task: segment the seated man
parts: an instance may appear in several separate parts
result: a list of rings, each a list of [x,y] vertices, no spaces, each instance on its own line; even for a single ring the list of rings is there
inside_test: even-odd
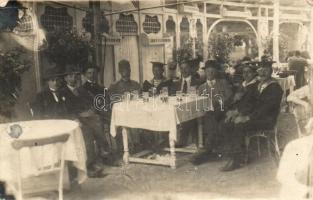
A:
[[[213,105],[209,102],[209,107],[213,106],[213,111],[209,110],[204,118],[204,132],[206,135],[206,139],[205,144],[207,148],[205,152],[199,154],[194,157],[193,163],[197,165],[202,163],[206,161],[216,146],[216,138],[218,134],[218,125],[219,121],[223,118],[224,114],[224,109],[228,106],[232,96],[232,91],[230,86],[226,80],[217,78],[218,70],[218,65],[217,61],[213,60],[206,61],[204,69],[206,74],[207,80],[206,82],[199,86],[198,93],[201,96],[208,96]]]
[[[38,119],[59,119],[66,118],[67,116],[67,111],[65,105],[65,100],[64,96],[61,96],[59,89],[60,88],[61,74],[56,68],[52,68],[52,69],[47,70],[46,75],[45,73],[44,79],[47,83],[47,87],[46,87],[40,92],[36,95],[34,102],[31,103],[31,107],[32,111],[34,117]]]
[[[159,62],[151,62],[152,64],[153,79],[149,81],[144,81],[143,86],[143,90],[144,92],[148,92],[151,88],[156,88],[157,91],[155,91],[159,94],[162,88],[164,87],[168,88],[168,92],[169,91],[172,84],[172,80],[167,79],[164,75],[164,65],[166,65],[166,64]]]
[[[140,85],[137,81],[131,80],[130,74],[131,76],[131,67],[129,61],[125,60],[121,60],[118,64],[118,69],[121,76],[120,80],[112,84],[109,89],[110,99],[112,103],[121,101],[122,99],[122,94],[123,96],[125,92],[127,92],[131,93],[135,91],[139,93],[140,95],[141,89]],[[141,146],[137,144],[141,143],[140,142],[138,135],[133,133],[134,129],[131,129],[130,132],[129,136],[130,144],[130,149],[132,150],[136,147]],[[117,137],[116,141],[118,146],[118,148],[122,148],[122,140],[121,135],[120,133]]]
[[[258,85],[258,94],[254,108],[252,112],[248,114],[242,115],[237,116],[233,121],[233,123],[228,123],[228,136],[231,143],[230,158],[229,162],[220,170],[225,171],[230,171],[236,169],[240,167],[244,157],[243,155],[244,149],[241,148],[244,147],[244,141],[246,134],[253,133],[259,130],[268,130],[273,129],[276,124],[277,118],[279,114],[280,110],[280,105],[283,93],[283,91],[281,87],[277,81],[271,77],[273,71],[272,68],[272,62],[260,62],[260,68],[258,71],[260,83]]]
[[[173,82],[173,85],[171,89],[170,94],[176,94],[176,91],[180,91],[184,94],[187,94],[191,92],[192,88],[193,88],[196,93],[196,89],[200,86],[200,80],[193,76],[192,77],[192,72],[191,65],[193,61],[194,60],[190,60],[186,61],[182,61],[180,65],[181,76],[183,77],[176,82]],[[193,120],[182,123],[180,127],[180,137],[178,141],[178,147],[186,146],[187,145],[190,132],[196,130],[197,128],[196,120]]]
[[[103,166],[96,151],[95,140],[100,153],[102,148],[104,148],[105,140],[101,125],[101,120],[99,116],[95,114],[95,109],[90,105],[90,101],[84,97],[88,96],[86,91],[82,89],[77,87],[77,82],[80,78],[80,72],[73,66],[67,65],[66,70],[64,77],[66,84],[61,90],[60,92],[65,98],[65,105],[68,112],[69,118],[79,121],[82,125],[82,130],[86,147],[87,158],[87,162],[86,164],[88,172],[88,177],[103,177],[102,170],[103,170]]]
[[[139,83],[133,80],[132,81],[130,77],[131,73],[131,67],[129,61],[125,60],[121,60],[118,64],[118,69],[121,76],[121,79],[110,86],[109,91],[111,95],[122,95],[126,92],[131,92],[135,91],[140,92],[141,88]]]
[[[106,88],[99,85],[97,82],[99,68],[89,63],[83,70],[83,74],[85,78],[86,82],[79,88],[79,91],[83,91],[82,94],[85,94],[82,96],[89,104],[91,109],[94,109],[95,113],[100,117],[100,122],[99,126],[101,126],[101,131],[95,131],[92,133],[96,142],[100,154],[103,158],[107,154],[104,150],[110,150],[111,144],[111,140],[109,132],[109,126],[111,118],[110,107],[110,98],[108,92]],[[104,131],[106,139],[105,138],[106,143],[104,143],[103,136]]]
[[[182,61],[179,66],[182,77],[181,79],[174,83],[174,85],[173,89],[175,90],[174,93],[177,91],[180,91],[185,94],[189,93],[192,87],[193,87],[196,89],[198,88],[201,83],[201,81],[197,78],[194,76],[192,76],[192,70],[191,66],[193,62],[193,60],[187,60],[189,61],[184,60],[186,61]]]

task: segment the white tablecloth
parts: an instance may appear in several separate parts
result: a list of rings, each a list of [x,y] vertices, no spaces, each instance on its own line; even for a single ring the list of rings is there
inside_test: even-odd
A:
[[[116,128],[120,126],[125,127],[134,128],[138,128],[156,131],[170,131],[170,138],[175,141],[177,140],[177,125],[183,122],[204,116],[205,112],[212,109],[211,104],[208,97],[183,97],[183,100],[180,102],[176,100],[176,97],[170,97],[168,103],[163,103],[157,98],[154,99],[150,98],[149,102],[144,102],[140,100],[125,102],[121,102],[114,104],[112,113],[111,124],[111,134],[114,138],[116,135]]]
[[[81,130],[77,122],[68,120],[36,120],[32,121],[15,122],[4,124],[0,124],[0,179],[8,184],[15,183],[17,180],[16,173],[18,169],[18,152],[10,144],[15,140],[8,135],[8,127],[13,124],[18,124],[22,126],[23,132],[19,139],[36,139],[60,135],[66,133],[71,134],[65,145],[65,160],[73,162],[73,164],[78,170],[78,180],[81,184],[87,177],[86,164],[86,153],[85,146]],[[60,149],[55,145],[48,145],[44,147],[40,147],[34,152],[27,148],[23,148],[21,158],[22,166],[22,177],[25,177],[29,175],[35,175],[37,172],[37,163],[41,163],[46,164],[53,161]],[[38,152],[40,156],[35,156]]]

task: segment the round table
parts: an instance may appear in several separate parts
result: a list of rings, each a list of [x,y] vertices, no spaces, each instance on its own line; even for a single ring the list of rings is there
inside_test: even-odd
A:
[[[68,140],[65,144],[65,160],[72,162],[74,167],[78,169],[78,175],[77,179],[80,184],[87,178],[86,161],[86,154],[85,145],[82,133],[78,123],[70,120],[31,120],[33,121],[12,122],[10,123],[0,124],[0,180],[6,182],[7,190],[14,192],[14,186],[17,180],[16,172],[18,169],[18,151],[11,146],[12,141],[20,139],[37,139],[60,135],[66,133],[70,135]],[[37,173],[36,163],[40,159],[41,163],[50,162],[54,159],[58,151],[57,145],[53,144],[38,148],[35,153],[28,148],[23,148],[21,151],[21,164],[22,162],[21,171],[22,177],[26,177]],[[8,133],[10,125],[14,124],[17,124],[21,126],[23,131],[22,135],[17,139],[11,138]]]

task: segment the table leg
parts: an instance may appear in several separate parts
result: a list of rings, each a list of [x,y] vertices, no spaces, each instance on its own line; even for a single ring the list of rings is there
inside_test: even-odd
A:
[[[204,147],[203,144],[203,118],[201,117],[197,119],[198,123],[198,149],[202,149]]]
[[[127,128],[123,127],[122,131],[123,141],[124,151],[123,160],[125,164],[129,164],[129,156],[128,141],[128,137]]]
[[[175,142],[174,140],[170,138],[170,135],[169,137],[170,151],[170,165],[172,169],[176,169],[176,162],[175,147]]]

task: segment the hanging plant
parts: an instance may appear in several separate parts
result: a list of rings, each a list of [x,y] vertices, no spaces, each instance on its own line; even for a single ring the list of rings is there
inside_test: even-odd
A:
[[[27,59],[22,57],[25,52],[21,49],[13,49],[5,52],[0,49],[0,115],[10,118],[13,112],[14,106],[17,100],[19,91],[21,90],[21,78],[22,74],[30,68],[31,64]]]
[[[229,60],[230,53],[234,50],[234,43],[233,36],[231,36],[230,34],[223,32],[216,33],[218,32],[216,32],[211,34],[209,39],[208,46],[209,59],[213,59],[212,58],[217,60],[221,63],[227,63]]]
[[[57,66],[63,66],[69,64],[82,67],[84,65],[88,63],[89,56],[94,49],[86,34],[80,35],[74,30],[64,30],[57,29],[47,35],[48,44],[49,44],[48,48],[44,52],[48,58],[50,62],[56,63]]]

